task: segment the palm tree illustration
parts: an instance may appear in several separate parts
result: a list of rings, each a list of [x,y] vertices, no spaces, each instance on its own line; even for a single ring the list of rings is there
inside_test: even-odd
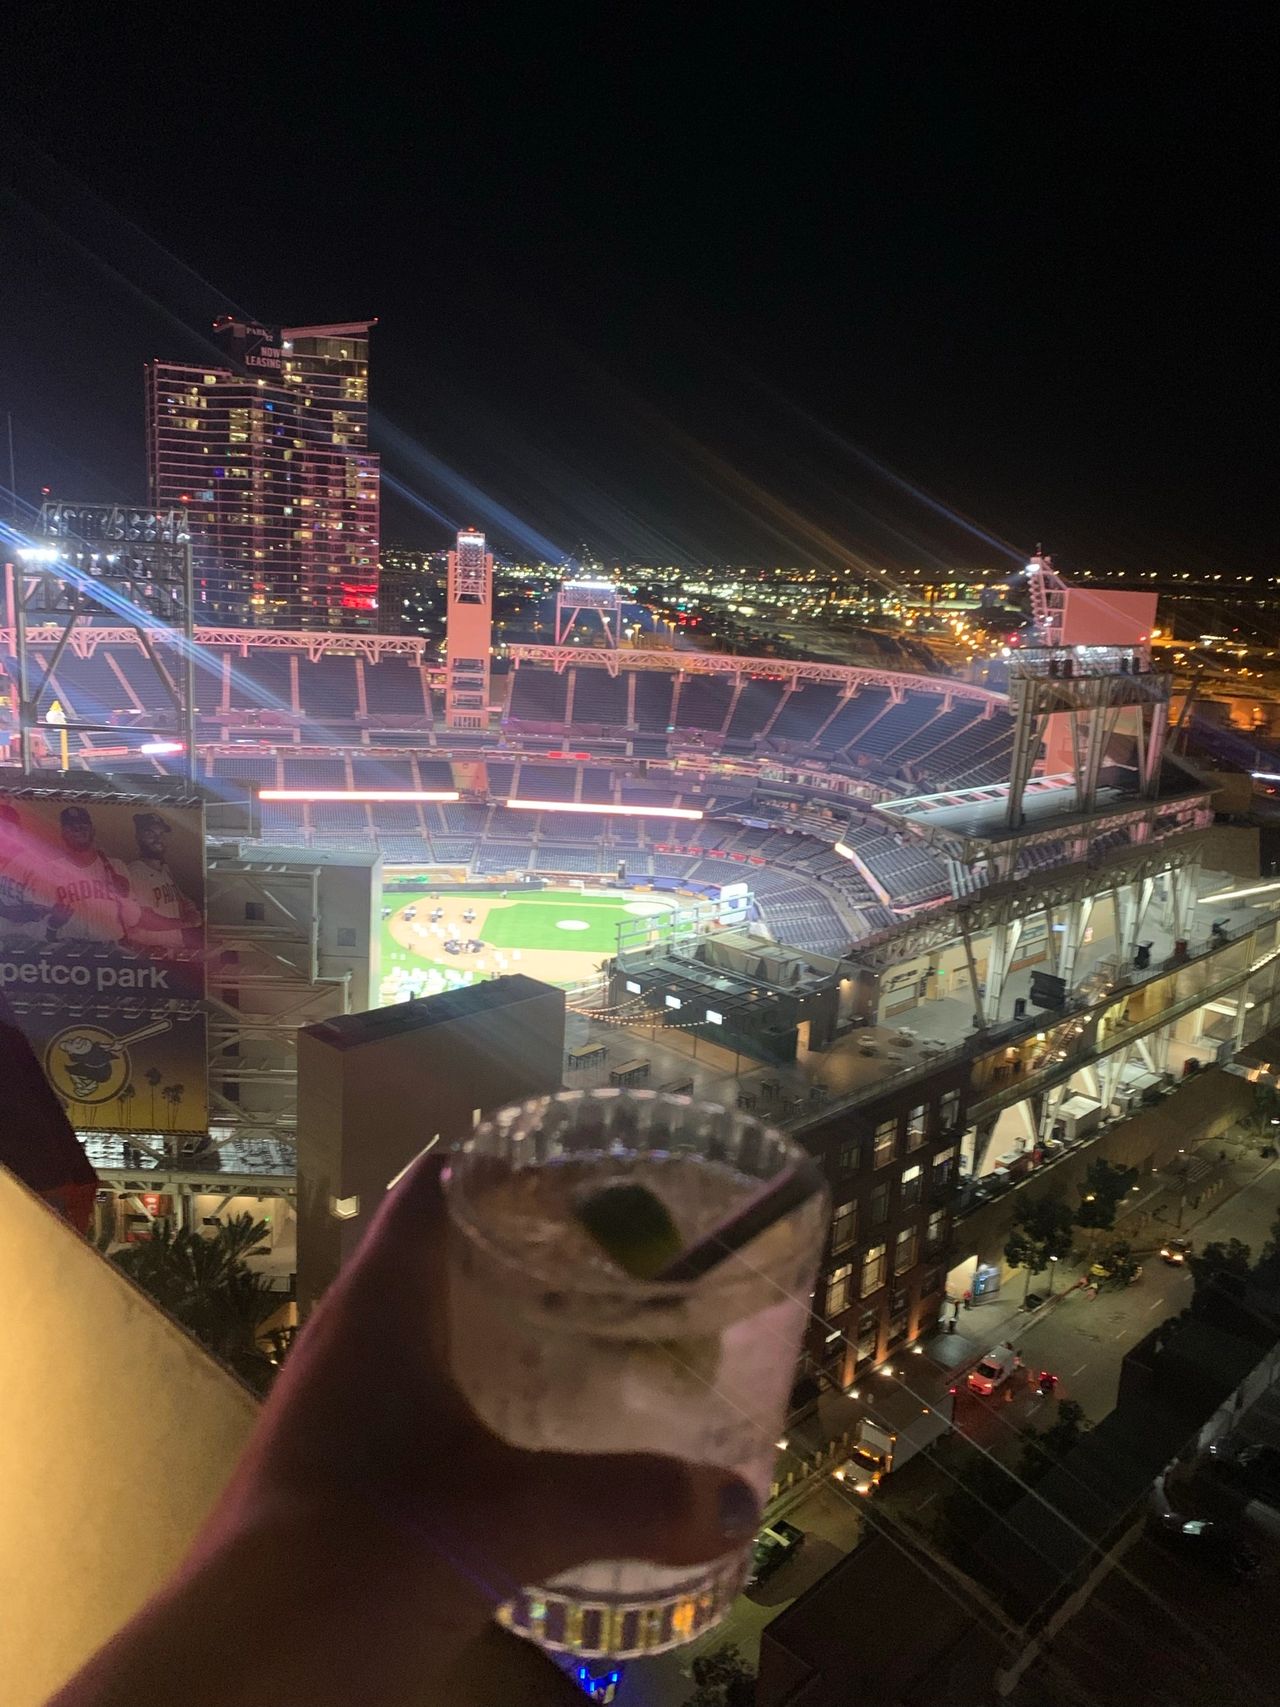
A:
[[[161,1094],[164,1101],[171,1111],[169,1125],[170,1130],[174,1129],[176,1123],[177,1109],[185,1094],[185,1087],[178,1082],[164,1087]]]
[[[157,1087],[161,1084],[162,1075],[159,1069],[153,1066],[148,1069],[144,1075],[151,1089],[150,1104],[150,1123],[153,1130],[156,1125],[155,1094]]]
[[[130,1079],[122,1087],[118,1094],[122,1110],[124,1128],[132,1130],[132,1103],[136,1093],[136,1087]]]

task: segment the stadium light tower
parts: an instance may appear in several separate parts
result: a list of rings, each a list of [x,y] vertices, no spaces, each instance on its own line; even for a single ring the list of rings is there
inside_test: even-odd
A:
[[[484,729],[488,722],[492,617],[493,554],[487,552],[484,533],[464,529],[457,534],[456,548],[448,555],[446,721],[449,728]]]
[[[194,774],[195,687],[191,544],[186,511],[50,501],[41,508],[38,535],[19,548],[11,588],[20,763],[27,776],[36,770],[35,738],[47,721],[60,728],[64,756],[69,730],[81,737],[106,736],[109,743],[129,740],[120,724],[79,716],[56,700],[55,672],[68,648],[75,657],[91,657],[100,642],[124,628],[132,631],[156,675],[161,708],[143,712],[127,725],[131,737],[148,736],[141,752],[175,755],[170,768],[190,780]]]

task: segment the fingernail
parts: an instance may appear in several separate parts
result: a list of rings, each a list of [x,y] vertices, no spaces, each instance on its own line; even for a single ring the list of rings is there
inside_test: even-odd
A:
[[[718,1499],[720,1527],[727,1540],[738,1541],[753,1537],[760,1523],[760,1507],[755,1495],[748,1485],[738,1479],[722,1485]]]

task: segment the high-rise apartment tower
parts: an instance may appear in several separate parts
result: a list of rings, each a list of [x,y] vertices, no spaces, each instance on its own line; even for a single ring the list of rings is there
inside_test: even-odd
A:
[[[368,336],[373,320],[275,330],[225,315],[213,326],[227,365],[153,362],[146,367],[147,453],[152,503],[187,509],[192,540],[196,621],[208,624],[283,628],[363,629],[376,626],[379,511],[379,459],[368,451]]]

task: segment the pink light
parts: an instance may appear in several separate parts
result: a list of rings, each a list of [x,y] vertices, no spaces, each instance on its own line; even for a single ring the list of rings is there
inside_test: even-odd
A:
[[[655,806],[598,804],[594,803],[508,799],[505,804],[508,808],[518,810],[596,814],[608,816],[654,816],[695,821],[703,820],[704,812],[695,809]],[[261,798],[269,798],[264,792]]]
[[[267,801],[334,802],[457,802],[460,797],[458,791],[362,790],[332,790],[262,789],[258,798]]]

